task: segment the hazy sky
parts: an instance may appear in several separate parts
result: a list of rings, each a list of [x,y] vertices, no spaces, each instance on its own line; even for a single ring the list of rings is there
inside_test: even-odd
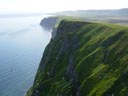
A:
[[[27,12],[52,12],[68,10],[75,10],[84,9],[82,10],[91,9],[115,9],[124,8],[128,8],[128,0],[0,0],[0,13],[12,13],[16,12],[20,13]]]

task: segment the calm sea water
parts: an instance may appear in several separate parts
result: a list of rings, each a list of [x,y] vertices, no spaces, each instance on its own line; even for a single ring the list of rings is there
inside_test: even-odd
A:
[[[29,87],[31,86],[34,80],[35,75],[40,61],[45,47],[49,41],[50,39],[49,32],[41,28],[41,27],[39,24],[43,16],[32,16],[30,17],[25,17],[5,18],[0,18],[0,96],[24,96]]]

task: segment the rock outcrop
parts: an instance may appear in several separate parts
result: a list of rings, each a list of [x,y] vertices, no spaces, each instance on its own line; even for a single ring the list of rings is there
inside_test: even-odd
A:
[[[56,23],[57,23],[58,17],[46,17],[48,18],[43,18],[45,19],[41,20],[40,24],[44,29],[49,30],[53,29],[54,28]]]

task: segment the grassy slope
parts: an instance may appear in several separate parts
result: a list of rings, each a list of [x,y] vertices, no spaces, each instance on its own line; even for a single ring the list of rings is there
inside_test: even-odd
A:
[[[44,55],[39,67],[35,82],[33,86],[28,93],[28,96],[32,94],[37,94],[40,96],[94,96],[102,96],[102,95],[106,96],[112,94],[116,96],[127,96],[128,94],[128,41],[128,28],[126,27],[116,25],[92,23],[85,22],[69,21],[62,21],[58,28],[57,34],[56,38],[49,43],[45,50]]]

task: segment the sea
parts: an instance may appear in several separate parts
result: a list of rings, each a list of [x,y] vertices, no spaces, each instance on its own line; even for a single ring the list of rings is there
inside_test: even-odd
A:
[[[40,25],[40,21],[45,17],[47,17],[45,15],[41,15],[39,16],[14,16],[8,17],[10,16],[4,17],[0,17],[0,96],[25,96],[26,93],[28,89],[32,86],[38,67],[41,59],[43,55],[43,52],[46,46],[50,40],[50,31],[46,30],[43,29]]]

